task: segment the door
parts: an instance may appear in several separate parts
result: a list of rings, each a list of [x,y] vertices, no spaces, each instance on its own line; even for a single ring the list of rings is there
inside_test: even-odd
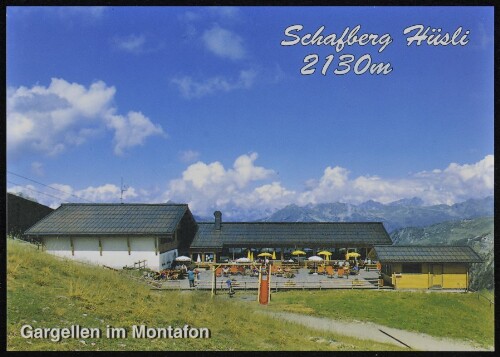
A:
[[[431,266],[431,287],[435,287],[442,288],[443,282],[443,274],[442,276],[443,270],[443,266],[440,264],[435,264]]]

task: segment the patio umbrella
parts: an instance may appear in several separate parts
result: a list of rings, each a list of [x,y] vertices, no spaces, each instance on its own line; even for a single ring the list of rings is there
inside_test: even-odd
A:
[[[312,256],[308,258],[308,261],[319,262],[323,261],[323,258],[322,258],[318,256]]]
[[[291,253],[291,254],[295,256],[303,255],[307,255],[306,254],[304,251],[299,250],[296,250]]]
[[[250,261],[251,257],[251,252],[249,249],[247,253],[247,257]]]
[[[318,262],[322,262],[323,260],[324,259],[318,256],[312,256],[308,258],[308,261],[310,261],[314,262],[314,267],[316,270],[316,263]]]
[[[249,258],[243,257],[235,260],[237,261],[235,262],[242,263],[248,263],[252,261]]]
[[[331,252],[327,251],[322,251],[317,254],[319,255],[324,255],[325,257],[325,261],[329,261],[331,259],[329,259],[332,254]]]
[[[276,260],[276,253],[274,250],[272,254],[272,259],[275,260]]]
[[[355,252],[350,252],[352,253],[347,253],[346,256],[346,260],[349,260],[349,258],[356,258],[361,256],[360,254]]]
[[[199,255],[198,253],[197,260],[196,259],[197,263],[200,263],[201,261],[200,253]]]
[[[253,252],[251,252],[251,255],[250,258],[252,262],[254,260],[254,256]]]
[[[191,258],[186,256],[180,256],[176,258],[175,261],[184,262],[185,262],[191,261]]]
[[[272,257],[272,254],[265,252],[263,253],[258,254],[258,257]]]

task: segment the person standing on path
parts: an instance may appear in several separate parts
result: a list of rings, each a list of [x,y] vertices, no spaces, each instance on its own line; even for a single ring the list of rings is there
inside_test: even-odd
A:
[[[232,287],[232,283],[231,279],[227,279],[226,283],[228,287],[228,291],[229,297],[232,297],[234,295],[234,291]]]
[[[188,274],[188,278],[190,287],[195,287],[194,278],[195,280],[195,274],[194,272],[190,267],[187,273]]]

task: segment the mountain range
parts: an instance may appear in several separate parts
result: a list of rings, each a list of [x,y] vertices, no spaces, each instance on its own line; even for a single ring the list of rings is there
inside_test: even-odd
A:
[[[333,203],[310,204],[305,206],[289,205],[265,218],[258,221],[267,222],[309,222],[313,221],[322,222],[354,222],[373,221],[382,222],[389,233],[401,228],[410,227],[423,227],[446,221],[457,221],[494,215],[494,200],[492,195],[481,199],[472,199],[459,203],[451,205],[442,204],[438,205],[425,206],[420,198],[415,197],[384,204],[371,200],[358,205],[338,202]]]

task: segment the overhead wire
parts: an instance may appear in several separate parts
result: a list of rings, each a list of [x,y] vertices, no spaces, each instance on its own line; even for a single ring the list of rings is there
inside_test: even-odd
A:
[[[63,203],[69,203],[68,201],[64,200],[60,197],[55,196],[44,192],[38,191],[34,189],[27,187],[15,182],[7,180],[8,183],[15,185],[22,186],[24,190],[25,189],[41,194],[55,198]]]
[[[7,173],[11,174],[16,176],[27,180],[35,183],[52,189],[56,191],[58,191],[67,195],[70,195],[81,200],[91,203],[95,203],[93,202],[88,200],[80,197],[76,195],[64,191],[50,186],[40,182],[21,175],[15,173],[7,170]]]

